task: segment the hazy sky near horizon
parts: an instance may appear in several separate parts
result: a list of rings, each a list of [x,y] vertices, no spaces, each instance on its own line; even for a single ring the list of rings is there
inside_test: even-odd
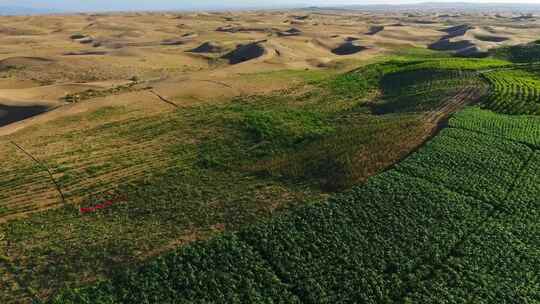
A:
[[[419,0],[272,0],[268,1],[254,0],[150,0],[152,1],[144,0],[0,0],[0,6],[21,6],[39,8],[46,8],[71,11],[118,10],[153,10],[176,9],[220,9],[250,7],[268,7],[308,5],[319,6],[344,5],[351,4],[405,4],[423,2],[460,2],[493,3],[535,3],[540,4],[540,0],[521,0],[517,1],[507,0],[427,0],[423,1]]]

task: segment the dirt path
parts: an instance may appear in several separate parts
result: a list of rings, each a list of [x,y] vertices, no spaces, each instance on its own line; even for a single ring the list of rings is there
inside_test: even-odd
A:
[[[476,101],[480,98],[487,93],[487,85],[482,87],[466,87],[462,89],[455,95],[446,99],[441,106],[437,109],[433,111],[427,113],[425,117],[427,123],[431,123],[435,125],[439,125],[443,122],[448,119],[450,115],[460,110],[467,105],[472,103]]]

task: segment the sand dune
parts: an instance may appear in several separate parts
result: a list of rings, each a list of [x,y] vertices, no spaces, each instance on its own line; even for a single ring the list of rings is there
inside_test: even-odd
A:
[[[294,36],[298,36],[302,34],[302,31],[296,28],[291,28],[291,29],[284,31],[278,31],[277,34],[278,36],[285,37]]]
[[[510,38],[502,36],[486,35],[482,35],[478,34],[473,36],[475,37],[475,38],[482,41],[493,42],[501,42],[508,41]]]
[[[461,40],[453,41],[449,39],[442,39],[438,41],[429,45],[428,47],[433,50],[446,51],[457,51],[473,47],[476,45],[474,43],[468,40]]]
[[[65,56],[96,56],[107,55],[108,53],[107,51],[99,50],[80,50],[82,51],[77,51],[69,52],[62,54]]]

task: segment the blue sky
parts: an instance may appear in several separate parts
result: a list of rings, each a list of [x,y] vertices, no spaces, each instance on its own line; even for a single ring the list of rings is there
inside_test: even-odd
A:
[[[269,0],[265,1],[257,0],[149,0],[47,0],[0,0],[0,6],[18,6],[42,8],[48,8],[72,11],[117,10],[151,10],[184,9],[188,10],[195,9],[215,9],[253,7],[267,7],[309,5],[320,6],[327,5],[360,4],[399,4],[421,2],[417,0],[328,0]],[[540,4],[540,0],[522,0],[518,1],[504,0],[425,0],[431,2],[491,2],[510,3],[514,2],[527,3],[536,3]]]

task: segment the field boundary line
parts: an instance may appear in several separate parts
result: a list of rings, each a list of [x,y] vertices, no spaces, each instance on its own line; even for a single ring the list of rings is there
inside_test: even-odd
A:
[[[282,284],[286,285],[288,290],[302,303],[308,303],[301,294],[298,293],[292,286],[296,284],[284,278],[284,276],[281,272],[277,270],[273,263],[272,264],[271,259],[262,252],[248,241],[243,238],[239,233],[237,235],[240,241],[248,246],[255,253],[268,265],[268,269],[276,276]]]
[[[483,198],[479,197],[475,195],[469,191],[460,192],[451,188],[449,188],[445,185],[432,181],[428,180],[426,177],[414,174],[409,173],[402,170],[398,167],[397,167],[393,169],[395,170],[399,173],[405,175],[409,177],[417,178],[430,183],[445,190],[450,191],[450,192],[474,199],[493,206],[493,207],[497,206],[494,203],[487,201]]]
[[[513,139],[509,138],[499,135],[487,132],[485,132],[477,130],[460,126],[455,126],[449,125],[448,127],[450,128],[463,130],[475,133],[481,135],[486,135],[503,140],[504,140],[515,143],[524,145],[531,149],[535,151],[540,151],[540,144],[538,145],[533,144]]]
[[[165,98],[156,92],[152,89],[151,89],[147,91],[149,91],[149,92],[157,97],[162,101],[176,108],[179,108],[179,106],[175,103]]]

